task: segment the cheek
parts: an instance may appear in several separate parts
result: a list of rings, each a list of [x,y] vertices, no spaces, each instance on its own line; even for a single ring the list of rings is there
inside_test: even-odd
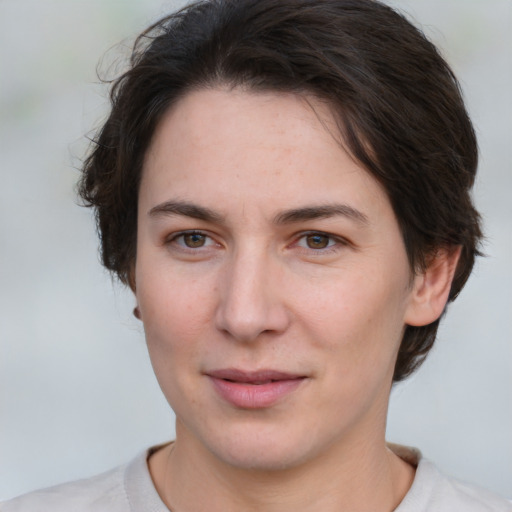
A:
[[[173,410],[181,410],[184,402],[193,402],[197,398],[187,394],[187,390],[194,389],[193,379],[198,373],[202,356],[208,348],[202,345],[202,341],[209,338],[204,334],[209,316],[206,298],[200,296],[188,287],[166,286],[170,283],[143,281],[137,290],[137,294],[144,328],[147,347],[154,372],[165,397]]]
[[[307,310],[308,319],[306,323],[311,330],[308,336],[315,345],[315,352],[321,356],[315,360],[320,361],[318,369],[324,392],[318,394],[318,406],[328,410],[334,423],[341,424],[349,418],[356,419],[372,408],[374,403],[385,404],[391,382],[397,351],[402,335],[401,298],[386,287],[379,286],[377,282],[367,279],[353,281],[349,287],[346,280],[337,287],[332,287],[337,293],[336,297],[330,294],[330,299],[317,297],[309,304],[315,304],[314,308]]]
[[[177,358],[181,358],[198,350],[198,340],[203,338],[202,334],[209,326],[213,313],[212,295],[205,292],[205,287],[192,280],[164,278],[166,274],[158,272],[152,272],[151,274],[141,273],[138,283],[136,295],[145,331],[148,348],[155,364],[164,364],[164,359],[158,356],[166,356],[165,360],[166,364],[172,364]]]
[[[298,315],[304,319],[304,325],[311,330],[311,338],[320,350],[327,351],[337,358],[338,367],[348,375],[359,372],[370,373],[377,367],[386,367],[393,363],[396,351],[402,337],[405,308],[405,294],[400,282],[394,280],[389,282],[379,276],[372,277],[371,273],[358,276],[354,273],[348,272],[344,279],[332,281],[320,290],[310,289],[307,300],[302,305],[303,315]]]

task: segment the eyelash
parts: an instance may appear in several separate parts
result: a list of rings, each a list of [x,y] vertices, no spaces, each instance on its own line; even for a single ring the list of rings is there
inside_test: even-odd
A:
[[[315,254],[320,255],[329,254],[338,251],[342,247],[350,245],[345,239],[320,231],[301,232],[295,239],[291,246],[295,246],[299,247],[310,254]],[[166,239],[165,243],[175,245],[181,250],[193,253],[197,253],[199,250],[207,248],[213,245],[220,245],[209,235],[202,231],[193,230],[174,233],[170,238]],[[327,241],[327,246],[318,248],[304,247],[299,244],[303,240],[307,241],[308,237],[324,237]],[[206,244],[200,245],[196,247],[190,247],[185,244],[184,237],[197,235],[205,240]],[[178,243],[181,238],[184,243]],[[210,243],[207,242],[209,239]]]
[[[209,239],[210,241],[214,242],[213,238],[207,234],[201,231],[193,230],[185,231],[174,234],[168,239],[166,240],[166,244],[171,244],[178,245],[180,249],[188,251],[196,252],[198,249],[202,249],[212,244],[205,245],[201,245],[197,247],[190,247],[186,245],[178,243],[178,239],[183,239],[187,236],[193,236],[195,235],[200,237],[204,237],[205,240]]]
[[[324,255],[332,253],[338,251],[342,247],[348,245],[348,242],[342,238],[333,235],[325,232],[319,231],[311,231],[309,232],[301,233],[294,243],[294,245],[298,245],[301,240],[306,240],[307,242],[308,237],[324,237],[327,241],[328,245],[325,247],[316,248],[308,247],[303,247],[305,250],[310,251],[314,254]]]

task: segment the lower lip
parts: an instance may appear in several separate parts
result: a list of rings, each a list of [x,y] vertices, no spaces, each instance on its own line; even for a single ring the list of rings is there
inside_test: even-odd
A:
[[[305,380],[303,378],[275,381],[264,384],[250,384],[230,381],[213,377],[210,377],[214,388],[221,397],[228,402],[236,407],[247,409],[256,409],[265,408],[271,406],[291,393]]]

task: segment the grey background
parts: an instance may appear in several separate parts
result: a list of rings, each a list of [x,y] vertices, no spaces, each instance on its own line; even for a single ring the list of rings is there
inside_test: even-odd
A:
[[[90,211],[77,206],[73,190],[78,174],[79,159],[87,145],[85,136],[104,114],[106,89],[96,84],[95,67],[102,54],[108,64],[121,48],[108,50],[126,37],[125,52],[133,35],[179,3],[159,0],[56,0],[34,1],[0,0],[0,500],[32,489],[100,472],[131,458],[146,447],[173,437],[173,417],[159,390],[151,370],[141,328],[130,313],[134,303],[129,293],[113,283],[98,263],[97,242]],[[486,258],[480,261],[471,280],[443,324],[435,350],[419,373],[393,390],[388,429],[389,440],[417,446],[447,472],[512,497],[512,242],[511,169],[512,9],[511,0],[397,0],[390,3],[408,12],[440,47],[460,78],[479,137],[482,157],[475,198],[483,214],[487,235]]]

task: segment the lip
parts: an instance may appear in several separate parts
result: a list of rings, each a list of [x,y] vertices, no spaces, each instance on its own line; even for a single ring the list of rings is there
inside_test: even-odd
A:
[[[212,371],[206,373],[212,383],[214,390],[226,401],[236,407],[246,409],[258,409],[270,407],[290,394],[298,388],[307,377],[302,375],[268,369],[255,371],[246,371],[230,368]]]

